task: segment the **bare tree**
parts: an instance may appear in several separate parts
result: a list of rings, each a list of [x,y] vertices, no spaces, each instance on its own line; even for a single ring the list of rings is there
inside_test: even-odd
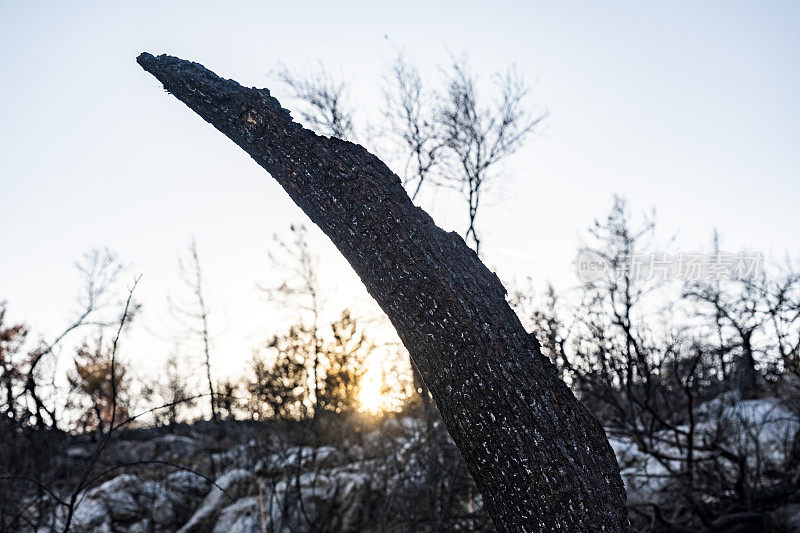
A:
[[[766,300],[766,309],[774,334],[775,344],[786,371],[800,377],[800,267],[789,263],[776,279],[768,281],[760,290]]]
[[[405,55],[398,53],[388,72],[384,77],[384,95],[385,103],[383,114],[389,130],[403,154],[404,164],[404,183],[408,188],[412,201],[415,200],[421,189],[440,162],[441,153],[444,145],[441,128],[434,109],[436,95],[426,90],[417,67],[409,61]]]
[[[527,136],[544,120],[545,115],[531,116],[525,107],[525,99],[530,90],[523,77],[516,68],[510,67],[505,74],[495,74],[494,80],[500,95],[495,100],[486,100],[479,91],[476,79],[465,57],[453,61],[447,76],[446,89],[441,101],[438,114],[449,155],[454,159],[452,183],[466,194],[468,206],[468,227],[464,240],[472,240],[475,251],[479,252],[480,241],[476,228],[476,218],[487,183],[495,176],[497,165],[519,150]]]
[[[300,112],[300,116],[310,127],[319,133],[345,139],[351,139],[354,135],[353,110],[349,103],[349,84],[334,77],[321,63],[317,69],[302,75],[293,73],[284,66],[277,72],[278,78],[290,91],[293,97],[304,103],[305,107]]]
[[[154,390],[164,408],[154,411],[157,423],[166,423],[173,425],[181,421],[185,411],[195,406],[196,399],[188,382],[186,374],[176,349],[166,360],[160,378],[155,385]]]
[[[117,358],[121,335],[140,308],[133,297],[141,276],[137,276],[128,290],[116,331],[108,353],[109,360],[105,362],[107,371],[103,372],[108,380],[108,386],[107,393],[103,391],[104,387],[100,385],[99,397],[108,394],[108,399],[101,403],[106,406],[110,403],[110,414],[108,418],[108,430],[90,455],[79,479],[68,498],[55,500],[66,508],[63,531],[65,533],[70,531],[75,511],[80,502],[79,497],[88,486],[100,476],[94,470],[104,453],[116,430],[132,420],[125,412],[121,423],[117,423],[118,416],[119,384],[117,380],[118,365]],[[100,340],[92,363],[103,367],[102,355],[102,340]],[[98,414],[104,414],[102,408]],[[102,434],[102,421],[100,429]]]
[[[190,297],[186,303],[180,303],[171,298],[169,300],[170,305],[175,314],[187,321],[187,327],[192,334],[199,338],[209,397],[211,416],[213,420],[218,420],[217,404],[212,376],[211,353],[211,342],[209,324],[209,311],[205,296],[205,290],[201,264],[195,239],[192,241],[188,249],[188,258],[179,258],[179,269],[183,283],[190,293]]]
[[[33,414],[37,426],[45,426],[44,414],[49,418],[49,425],[53,427],[58,426],[54,407],[48,408],[43,400],[38,382],[41,381],[39,372],[41,363],[56,350],[60,344],[74,332],[88,326],[102,328],[113,324],[116,319],[115,313],[120,305],[115,301],[116,295],[115,285],[122,268],[116,255],[106,248],[92,250],[84,254],[82,260],[75,265],[82,279],[82,287],[77,299],[79,309],[74,320],[51,341],[41,340],[38,347],[30,352],[25,377],[24,394],[32,403],[28,410]],[[138,304],[132,302],[132,314],[138,311]]]
[[[0,305],[0,386],[4,389],[0,393],[4,396],[5,404],[1,417],[16,425],[18,418],[16,392],[23,376],[22,367],[22,361],[18,361],[18,355],[22,350],[28,334],[28,328],[23,324],[8,324],[6,315],[7,311],[7,304],[4,300]]]
[[[760,279],[744,279],[724,281],[720,278],[704,280],[688,283],[684,289],[684,297],[696,303],[698,315],[703,315],[715,325],[718,344],[716,348],[719,364],[723,379],[732,379],[742,398],[749,399],[756,397],[762,388],[759,374],[756,368],[757,332],[763,329],[773,318],[782,305],[770,306],[768,299],[770,292],[763,274]],[[715,258],[721,256],[719,234],[715,231],[712,240],[712,247]]]
[[[274,266],[290,271],[291,276],[276,287],[261,287],[272,301],[280,306],[297,309],[301,314],[301,324],[297,326],[297,333],[306,332],[310,335],[310,370],[313,381],[313,392],[312,399],[314,417],[321,408],[320,400],[322,355],[322,338],[319,322],[324,303],[320,290],[317,272],[319,267],[319,258],[310,251],[308,240],[308,232],[304,225],[296,226],[291,224],[290,231],[294,239],[288,243],[276,235],[272,236],[277,246],[276,252],[270,252],[269,256]]]
[[[522,80],[515,71],[510,70],[503,83],[505,106],[479,115],[474,78],[469,71],[466,61],[456,62],[449,76],[446,95],[426,90],[418,69],[400,52],[396,57],[384,79],[384,105],[383,114],[389,130],[399,147],[404,159],[403,170],[404,181],[413,202],[426,182],[438,185],[449,184],[467,192],[469,225],[466,237],[473,236],[476,252],[479,246],[475,225],[480,198],[485,180],[498,162],[515,151],[524,138],[543,117],[532,120],[522,111],[522,101],[527,91]],[[415,384],[422,402],[425,417],[431,425],[434,417],[434,409],[430,403],[428,389],[412,360],[411,366]],[[435,173],[440,166],[454,156],[458,163],[452,176],[445,173],[443,182]],[[492,113],[505,114],[501,119],[511,123],[495,128]],[[497,143],[496,154],[484,154],[487,142]],[[495,134],[495,139],[486,139],[490,134]]]
[[[673,530],[720,530],[726,527],[748,530],[763,522],[774,498],[783,498],[797,490],[786,485],[795,474],[788,465],[794,455],[792,442],[798,442],[792,415],[780,407],[774,416],[768,412],[774,398],[761,403],[765,394],[781,396],[788,406],[796,404],[796,389],[781,366],[792,342],[781,343],[781,338],[796,339],[796,276],[789,270],[773,282],[766,276],[743,279],[697,281],[684,286],[649,272],[645,257],[657,257],[654,216],[646,215],[641,223],[634,223],[624,199],[615,198],[610,214],[589,228],[589,248],[606,262],[607,270],[598,278],[577,289],[578,302],[560,302],[551,288],[539,309],[525,312],[545,354],[551,358],[582,400],[593,409],[614,441],[628,489],[629,505],[637,528]],[[778,329],[769,324],[772,313],[786,318]],[[774,432],[766,439],[761,431]],[[767,390],[768,382],[780,384]],[[525,294],[513,300],[531,299]],[[767,412],[753,416],[754,409]]]
[[[479,93],[477,79],[472,73],[466,58],[455,59],[446,74],[445,91],[427,90],[417,68],[400,51],[384,76],[383,90],[384,102],[382,113],[385,123],[379,130],[388,131],[399,149],[403,163],[403,180],[412,199],[416,199],[425,183],[451,186],[465,193],[468,209],[468,227],[465,237],[479,251],[480,240],[477,234],[476,217],[489,181],[497,176],[497,165],[519,150],[528,135],[534,131],[546,115],[531,115],[524,104],[530,90],[519,70],[511,66],[504,74],[496,73],[494,79],[498,95],[488,98]],[[284,66],[279,72],[279,78],[305,106],[300,116],[316,131],[344,139],[353,139],[353,114],[348,104],[349,85],[337,80],[320,65],[317,71],[306,75],[294,75]],[[437,169],[449,161],[448,169],[434,176]]]
[[[467,463],[489,513],[499,530],[625,531],[628,527],[624,490],[615,456],[598,421],[576,400],[505,300],[505,288],[459,236],[441,230],[424,211],[413,205],[397,177],[380,160],[356,144],[318,136],[296,124],[267,90],[251,89],[219,77],[198,64],[167,56],[155,57],[146,53],[139,55],[138,63],[163,83],[166,89],[246,150],[282,185],[289,195],[333,241],[393,323],[432,392],[447,428]],[[515,143],[501,142],[502,153]]]

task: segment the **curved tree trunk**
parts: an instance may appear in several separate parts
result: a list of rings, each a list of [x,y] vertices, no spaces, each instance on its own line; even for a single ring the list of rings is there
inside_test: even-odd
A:
[[[317,135],[295,123],[268,90],[243,87],[231,80],[221,79],[201,65],[165,55],[156,57],[145,53],[138,57],[139,64],[162,82],[165,88],[241,147],[279,182],[298,206],[328,235],[390,318],[435,399],[448,430],[463,455],[499,531],[622,531],[628,528],[624,491],[615,458],[600,424],[573,396],[505,300],[506,291],[494,273],[487,269],[459,235],[442,231],[425,211],[413,205],[398,179],[384,163],[357,144]]]

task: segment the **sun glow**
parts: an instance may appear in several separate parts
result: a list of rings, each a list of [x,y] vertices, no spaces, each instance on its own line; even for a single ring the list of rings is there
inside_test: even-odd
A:
[[[402,382],[395,373],[386,371],[384,367],[385,360],[380,358],[372,358],[368,364],[368,370],[362,379],[359,394],[360,411],[374,414],[384,412],[395,411],[403,406],[405,391]]]
[[[360,410],[364,412],[376,413],[388,410],[391,406],[392,400],[388,395],[384,394],[384,388],[383,381],[380,370],[376,369],[370,369],[362,379],[361,388],[359,395]]]
[[[372,413],[380,411],[380,407],[382,402],[382,396],[378,387],[376,387],[371,383],[368,384],[360,390],[359,401],[362,411],[370,412]]]

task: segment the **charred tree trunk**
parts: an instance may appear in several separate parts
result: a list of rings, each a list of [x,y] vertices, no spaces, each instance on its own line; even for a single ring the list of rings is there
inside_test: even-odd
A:
[[[573,396],[505,300],[506,291],[494,273],[487,269],[459,235],[441,230],[426,212],[413,205],[395,174],[386,165],[359,145],[333,138],[321,137],[293,122],[290,115],[266,89],[245,88],[231,80],[222,79],[199,64],[164,55],[157,57],[144,53],[138,59],[139,64],[163,83],[165,88],[241,147],[275,178],[300,208],[325,232],[349,262],[394,325],[436,401],[447,428],[462,453],[499,531],[622,531],[628,529],[624,490],[614,455],[600,424]]]

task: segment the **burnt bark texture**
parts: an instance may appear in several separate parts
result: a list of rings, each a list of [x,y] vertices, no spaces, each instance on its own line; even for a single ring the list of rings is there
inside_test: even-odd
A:
[[[614,455],[601,425],[574,397],[506,301],[504,286],[455,232],[449,233],[437,227],[430,216],[411,202],[398,177],[384,163],[361,146],[335,138],[321,137],[297,124],[267,89],[248,88],[219,77],[199,64],[164,55],[141,54],[137,62],[160,81],[167,90],[238,145],[275,178],[294,201],[333,241],[390,319],[436,401],[447,428],[466,461],[495,524],[500,531],[623,531],[628,529],[625,493]]]

